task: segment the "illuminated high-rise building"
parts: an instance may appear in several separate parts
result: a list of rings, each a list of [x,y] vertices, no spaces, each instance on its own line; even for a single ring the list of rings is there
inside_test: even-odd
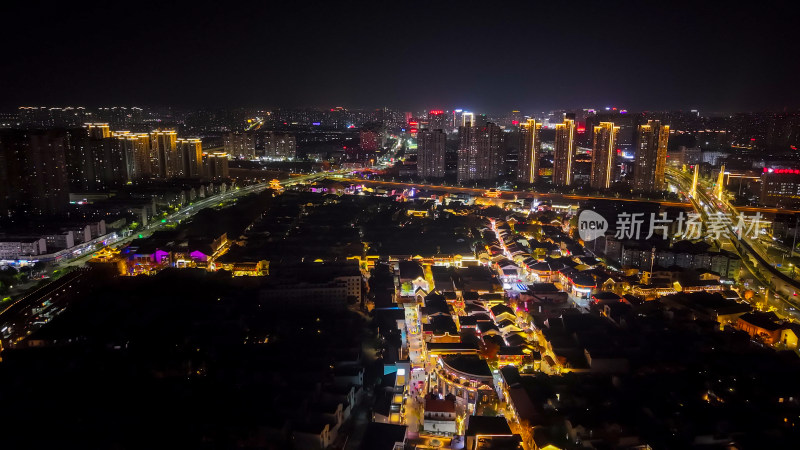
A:
[[[408,127],[408,131],[412,138],[416,138],[419,128],[419,120],[413,118],[407,123]]]
[[[570,185],[572,181],[572,167],[574,155],[575,137],[575,132],[576,128],[574,119],[566,118],[562,124],[556,124],[556,131],[554,147],[553,168],[553,184],[559,186]]]
[[[592,158],[590,178],[590,186],[597,189],[606,189],[610,187],[613,176],[613,167],[617,134],[619,131],[619,127],[615,127],[613,122],[601,122],[598,126],[594,126],[593,131]]]
[[[127,160],[125,150],[119,139],[110,136],[102,139],[93,140],[94,158],[94,183],[96,189],[105,190],[125,183],[130,180],[127,168],[128,164]]]
[[[199,178],[203,176],[202,155],[202,147],[201,140],[197,138],[190,138],[186,139],[180,138],[176,141],[177,147],[177,151],[180,170],[180,175],[184,177],[193,178]]]
[[[273,131],[260,131],[252,134],[256,157],[262,157],[279,160],[291,159],[296,157],[296,137],[292,134]],[[235,157],[240,154],[235,146],[228,145],[225,152]],[[248,149],[250,144],[246,143]]]
[[[518,110],[512,110],[508,116],[507,115],[505,126],[516,127],[521,126],[524,122],[521,112]]]
[[[503,168],[502,149],[502,134],[500,128],[496,124],[489,122],[481,126],[475,126],[470,122],[465,122],[469,124],[459,128],[458,182],[470,180],[494,180],[501,174]]]
[[[102,139],[110,137],[111,133],[108,123],[88,123],[84,125],[86,129],[87,127],[89,137],[92,139]]]
[[[117,141],[116,145],[123,161],[122,171],[124,172],[124,177],[126,181],[130,181],[134,179],[134,154],[126,143],[124,137],[130,135],[130,131],[110,131],[110,139],[113,139]]]
[[[35,107],[23,106],[18,109],[19,120],[22,125],[32,127],[46,127],[53,126],[50,114],[49,108],[45,107]]]
[[[462,120],[460,126],[467,126],[467,124],[474,125],[475,125],[475,118],[474,113],[470,112],[464,111],[461,115]]]
[[[425,130],[419,131],[417,142],[418,142],[417,157],[417,173],[419,177],[426,178],[443,178],[445,174],[446,135],[441,129],[431,130]]]
[[[125,156],[127,176],[129,180],[135,180],[153,176],[153,169],[151,157],[150,135],[146,133],[132,134],[126,132],[116,134],[122,149],[122,151]]]
[[[41,127],[59,127],[70,128],[79,126],[84,123],[87,118],[87,114],[85,108],[81,107],[20,107],[18,111],[19,120],[23,126],[36,128]]]
[[[493,180],[497,178],[504,172],[503,157],[503,132],[499,126],[491,122],[487,122],[485,125],[479,126],[478,143],[480,169],[484,169],[483,171],[479,170],[481,178],[479,179]]]
[[[177,140],[177,134],[175,130],[159,130],[151,131],[150,136],[151,151],[150,155],[152,168],[155,176],[162,178],[170,178],[178,175],[178,162],[176,142]]]
[[[81,192],[90,190],[90,186],[94,177],[94,155],[93,146],[94,142],[90,139],[89,134],[86,128],[67,129],[64,151],[65,159],[65,166],[69,183],[70,192]]]
[[[477,142],[474,136],[475,130],[471,121],[465,121],[464,125],[458,127],[458,132],[459,140],[457,170],[457,181],[460,183],[469,180],[477,179],[476,175],[477,157]]]
[[[427,118],[428,126],[427,128],[432,130],[445,129],[448,116],[446,115],[444,110],[429,110]]]
[[[126,157],[125,150],[117,137],[112,137],[107,124],[84,124],[83,128],[66,129],[65,160],[70,192],[80,192],[104,190],[117,186],[129,180],[126,168]]]
[[[463,109],[456,109],[452,111],[451,122],[449,126],[451,130],[456,130],[463,125]]]
[[[634,189],[641,192],[662,191],[665,187],[665,171],[669,133],[669,125],[663,125],[657,120],[648,120],[647,124],[643,124],[638,127],[636,150],[634,166]]]
[[[256,140],[254,135],[250,132],[231,132],[233,133],[228,133],[223,136],[223,144],[225,152],[236,157],[248,159],[255,159],[256,155]]]
[[[66,131],[58,130],[2,130],[0,134],[0,216],[6,217],[56,214],[64,211],[68,205],[69,197],[68,181],[65,158],[65,147],[67,143]]]
[[[541,133],[542,123],[537,122],[533,119],[527,119],[527,122],[521,124],[520,131],[520,139],[518,161],[518,180],[524,183],[533,183],[536,181],[538,169],[538,156],[541,150]]]
[[[278,133],[270,131],[263,136],[263,142],[264,156],[269,158],[282,160],[294,158],[296,157],[296,140],[295,136],[291,134]]]
[[[206,178],[212,180],[228,178],[229,176],[229,166],[228,162],[229,156],[227,153],[217,152],[215,153],[203,154],[203,169]]]
[[[591,131],[602,122],[613,122],[615,126],[619,128],[616,138],[616,147],[626,152],[632,152],[634,148],[636,131],[640,115],[629,113],[625,110],[613,109],[609,111],[597,111],[592,114],[586,114],[585,123],[585,137],[586,145],[591,146],[592,142],[592,138]]]

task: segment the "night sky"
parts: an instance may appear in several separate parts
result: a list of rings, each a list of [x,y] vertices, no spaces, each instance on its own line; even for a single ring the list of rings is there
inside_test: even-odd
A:
[[[734,3],[618,2],[496,2],[370,2],[362,4],[335,2],[195,2],[167,6],[144,2],[63,2],[56,4],[32,2],[3,3],[2,63],[0,69],[0,108],[11,109],[21,105],[123,106],[170,105],[189,107],[327,107],[464,108],[495,113],[517,108],[527,112],[563,108],[618,106],[633,110],[690,109],[719,112],[796,109],[800,106],[796,14],[787,6],[769,6],[767,2],[749,2],[745,8]]]

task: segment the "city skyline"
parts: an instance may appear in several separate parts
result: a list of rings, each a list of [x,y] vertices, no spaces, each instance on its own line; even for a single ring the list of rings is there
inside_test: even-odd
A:
[[[733,109],[726,111],[704,109],[693,106],[678,108],[645,108],[635,109],[619,103],[589,104],[573,107],[527,108],[516,105],[498,109],[489,109],[475,108],[459,103],[443,105],[438,104],[431,108],[421,104],[406,108],[388,104],[376,107],[365,107],[359,106],[351,107],[336,103],[322,105],[287,107],[263,104],[225,107],[212,105],[184,106],[176,104],[154,103],[150,104],[140,103],[136,104],[108,103],[91,104],[87,102],[65,103],[44,102],[37,104],[28,103],[0,107],[0,113],[14,114],[24,109],[58,109],[69,111],[81,109],[88,110],[109,110],[116,109],[168,111],[183,113],[221,111],[270,112],[281,111],[295,111],[332,112],[336,111],[369,112],[382,111],[409,112],[413,114],[427,114],[431,111],[443,111],[445,115],[455,112],[476,115],[483,115],[494,118],[505,117],[512,113],[519,114],[521,119],[556,113],[586,112],[597,113],[614,113],[618,112],[640,114],[665,113],[676,112],[697,114],[702,117],[726,117],[738,114],[759,114],[768,113],[783,114],[797,112],[800,108]]]
[[[800,95],[796,87],[800,61],[792,51],[797,17],[789,5],[670,2],[274,2],[46,3],[35,0],[0,6],[4,22],[0,100],[0,403],[5,407],[0,448],[214,448],[280,450],[422,450],[734,449],[791,448],[800,440]]]

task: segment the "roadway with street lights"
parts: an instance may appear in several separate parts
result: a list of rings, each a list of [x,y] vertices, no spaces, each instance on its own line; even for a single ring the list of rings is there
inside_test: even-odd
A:
[[[734,227],[738,220],[739,210],[731,204],[726,197],[724,191],[717,190],[717,197],[708,196],[709,188],[714,193],[714,186],[710,186],[705,180],[698,179],[698,186],[692,186],[693,180],[687,173],[675,169],[669,168],[666,173],[668,181],[677,187],[687,198],[704,221],[708,221],[709,217],[721,214],[731,220],[730,224],[725,227],[726,233],[722,234],[719,239],[721,248],[728,247],[739,254],[746,269],[762,284],[772,289],[775,294],[770,296],[768,292],[764,294],[766,303],[777,310],[780,314],[795,320],[800,320],[800,303],[796,294],[800,289],[800,283],[786,276],[775,267],[776,262],[771,262],[767,253],[761,244],[744,230],[740,230],[741,238],[737,236],[737,231]]]

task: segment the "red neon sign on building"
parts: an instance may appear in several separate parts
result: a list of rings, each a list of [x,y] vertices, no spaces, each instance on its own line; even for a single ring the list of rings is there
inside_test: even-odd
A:
[[[800,174],[800,169],[775,169],[769,168],[769,169],[765,167],[764,169],[763,167],[763,173],[787,174]]]

